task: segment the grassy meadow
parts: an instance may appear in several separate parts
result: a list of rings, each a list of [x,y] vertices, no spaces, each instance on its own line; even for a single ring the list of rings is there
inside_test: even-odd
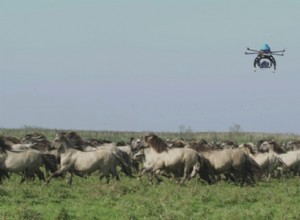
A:
[[[87,219],[179,219],[260,219],[300,219],[300,177],[273,179],[269,182],[259,182],[253,187],[240,187],[222,181],[214,185],[208,185],[195,178],[181,186],[165,178],[163,183],[150,185],[145,176],[141,180],[127,178],[121,174],[121,181],[112,180],[108,186],[104,181],[100,183],[96,173],[87,178],[74,177],[72,188],[67,186],[66,181],[62,178],[53,179],[48,185],[38,180],[19,184],[21,177],[13,174],[10,179],[6,179],[0,187],[0,219]],[[204,138],[209,141],[226,140],[232,140],[238,143],[263,139],[274,139],[280,142],[300,138],[296,135],[290,134],[263,134],[232,132],[226,133],[217,133],[213,132],[201,133],[186,132],[172,133],[157,132],[158,135],[164,138],[183,138],[193,140]],[[84,138],[101,138],[116,141],[126,141],[131,137],[139,137],[144,133],[132,132],[116,132],[76,131]],[[55,130],[32,128],[22,129],[0,129],[0,135],[9,135],[17,137],[21,137],[28,133],[38,131],[44,134],[51,140],[55,134]]]
[[[240,187],[224,182],[220,182],[214,185],[207,185],[194,179],[182,186],[166,179],[163,183],[150,185],[145,177],[140,180],[123,177],[119,182],[113,181],[108,185],[100,183],[96,174],[86,179],[75,177],[72,188],[68,187],[64,179],[55,179],[46,186],[43,182],[37,181],[18,184],[20,176],[14,175],[0,186],[0,219],[107,219],[232,219],[300,219],[300,182],[299,178],[272,180],[268,182],[260,182],[254,187]]]

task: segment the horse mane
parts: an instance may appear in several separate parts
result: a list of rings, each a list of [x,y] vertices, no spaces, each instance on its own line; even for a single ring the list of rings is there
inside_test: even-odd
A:
[[[229,148],[238,148],[238,145],[234,142],[230,140],[227,140],[223,141],[220,145],[220,146],[222,149]]]
[[[58,149],[63,146],[63,147],[65,150],[68,149],[77,149],[71,144],[73,143],[70,143],[69,139],[64,135],[67,133],[63,132],[59,132],[61,133],[57,133],[52,146],[53,147],[56,149]]]
[[[25,139],[33,140],[37,142],[41,142],[47,140],[46,136],[38,132],[33,132],[35,133],[27,134],[25,135]]]
[[[154,134],[150,134],[146,136],[145,137],[145,142],[150,145],[150,147],[154,149],[157,153],[160,153],[166,151],[167,153],[168,149],[168,145],[160,138],[156,135]]]
[[[8,151],[12,151],[11,145],[10,147],[7,143],[6,145],[5,138],[6,137],[0,137],[0,147],[1,151],[6,152],[8,149]]]
[[[75,132],[73,131],[69,132],[60,132],[60,135],[64,136],[68,141],[71,146],[73,146],[73,148],[81,150],[83,149],[83,142],[82,138]]]
[[[192,142],[189,144],[189,148],[193,149],[198,152],[204,152],[211,151],[212,149],[212,147],[206,140],[202,139],[200,141],[196,142]]]
[[[8,145],[19,144],[21,143],[19,139],[15,137],[9,136],[0,136],[0,137],[4,142],[4,143]]]
[[[173,149],[174,148],[182,148],[186,146],[186,143],[184,141],[180,140],[175,142],[172,144]]]
[[[167,144],[169,148],[182,148],[186,146],[186,143],[182,140],[171,140],[167,141]]]
[[[92,138],[94,139],[90,139],[87,141],[88,145],[90,145],[94,147],[96,147],[104,144],[113,143],[109,140],[103,139],[98,139]]]
[[[34,143],[35,145],[31,148],[38,150],[49,150],[51,147],[51,142],[47,139],[45,135],[38,132],[33,132],[35,133],[27,134],[26,134],[24,138],[21,140],[26,140]]]
[[[246,147],[250,152],[250,153],[254,155],[255,153],[256,155],[256,153],[252,147],[251,145],[246,143],[245,145],[244,143],[244,147]]]
[[[270,144],[272,144],[274,148],[273,147],[274,152],[278,153],[279,154],[286,153],[286,151],[280,146],[279,145],[277,142],[273,141],[271,141]]]

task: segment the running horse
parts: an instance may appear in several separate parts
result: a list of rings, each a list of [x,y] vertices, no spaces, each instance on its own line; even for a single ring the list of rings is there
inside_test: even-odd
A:
[[[144,140],[145,144],[133,158],[136,158],[142,155],[145,157],[144,166],[142,173],[150,172],[155,175],[165,171],[172,173],[177,178],[181,178],[180,183],[184,183],[184,181],[193,177],[199,172],[200,167],[201,163],[201,159],[196,151],[192,149],[186,148],[169,148],[167,144],[160,138],[154,134],[150,134],[145,136]]]

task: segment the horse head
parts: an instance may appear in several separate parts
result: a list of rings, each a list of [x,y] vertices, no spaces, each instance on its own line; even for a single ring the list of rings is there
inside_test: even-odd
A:
[[[160,138],[156,135],[154,134],[149,134],[145,136],[145,142],[158,153],[165,152],[163,151],[168,151],[168,145]]]
[[[273,143],[272,145],[270,142],[271,141],[260,141],[258,144],[258,146],[259,152],[263,153],[268,152],[271,150],[272,152],[274,149]]]
[[[300,141],[296,140],[292,141],[290,141],[285,144],[283,148],[287,151],[290,151],[295,150],[293,151],[297,150],[300,150]]]
[[[51,147],[57,150],[59,152],[57,153],[62,153],[66,151],[64,150],[71,148],[70,145],[69,141],[68,140],[65,136],[63,132],[59,133],[57,133],[51,144]]]
[[[133,155],[132,160],[137,161],[139,161],[145,158],[144,148],[141,148]]]

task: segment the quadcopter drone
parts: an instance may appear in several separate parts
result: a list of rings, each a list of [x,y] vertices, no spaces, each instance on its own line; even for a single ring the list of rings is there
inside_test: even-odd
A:
[[[254,71],[256,71],[256,69],[257,65],[260,69],[265,69],[272,68],[273,65],[273,73],[275,73],[276,67],[276,61],[273,56],[274,55],[280,56],[284,56],[284,54],[285,50],[277,51],[271,51],[271,49],[268,44],[264,44],[261,48],[260,50],[256,50],[248,48],[246,49],[251,52],[245,52],[246,55],[253,54],[257,54],[257,56],[254,61]]]

